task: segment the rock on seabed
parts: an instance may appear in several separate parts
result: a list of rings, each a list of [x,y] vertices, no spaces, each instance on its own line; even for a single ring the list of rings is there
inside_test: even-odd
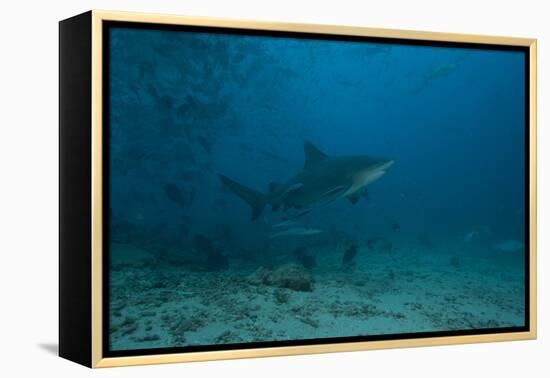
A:
[[[287,263],[272,271],[264,267],[259,268],[247,278],[250,284],[257,285],[264,285],[282,288],[287,288],[296,291],[308,292],[313,290],[313,279],[310,273],[301,265],[294,263]]]

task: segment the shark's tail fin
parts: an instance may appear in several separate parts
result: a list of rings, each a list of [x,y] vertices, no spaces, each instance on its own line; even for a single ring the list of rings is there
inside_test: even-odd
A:
[[[243,200],[251,206],[252,212],[252,220],[256,220],[260,215],[264,208],[266,204],[265,196],[259,192],[249,188],[236,182],[221,174],[218,174],[223,184],[227,187]]]

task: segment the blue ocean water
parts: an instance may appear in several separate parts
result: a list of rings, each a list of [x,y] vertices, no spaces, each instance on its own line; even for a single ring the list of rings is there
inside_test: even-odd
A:
[[[524,326],[525,319],[524,275],[525,233],[525,63],[523,51],[428,46],[113,27],[109,36],[109,76],[110,348],[122,350],[423,332],[477,330]],[[264,206],[257,219],[251,219],[251,198]],[[374,173],[370,162],[393,161],[392,165]],[[376,173],[373,183],[351,190]],[[311,165],[304,167],[308,147]]]

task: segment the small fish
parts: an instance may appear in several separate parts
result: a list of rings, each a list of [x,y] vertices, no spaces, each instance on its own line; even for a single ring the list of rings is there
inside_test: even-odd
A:
[[[353,244],[347,248],[343,256],[342,260],[342,264],[344,265],[348,265],[352,263],[354,259],[358,252],[358,246],[355,244]]]
[[[199,234],[198,234],[193,237],[192,244],[193,248],[199,252],[209,254],[213,253],[213,246],[210,240],[210,239],[203,235]]]
[[[522,242],[515,240],[505,240],[493,246],[494,249],[503,252],[512,252],[512,253],[516,252],[521,251],[524,249],[524,245]]]
[[[424,233],[421,232],[416,235],[417,239],[422,246],[429,249],[435,249],[435,246],[433,242],[429,236],[425,233]]]
[[[473,240],[476,236],[477,236],[481,233],[477,230],[474,230],[468,233],[464,236],[464,240],[465,242],[469,242]]]
[[[376,249],[377,245],[381,243],[382,242],[382,238],[380,237],[372,237],[368,239],[367,239],[366,243],[368,247],[368,249],[372,251],[372,250]]]
[[[197,139],[197,140],[202,147],[207,153],[211,153],[212,149],[212,142],[205,137],[203,136],[199,136]]]
[[[313,209],[311,208],[307,209],[301,210],[299,212],[293,215],[288,219],[294,220],[304,216],[310,213]]]
[[[288,219],[274,225],[272,226],[275,228],[280,228],[289,226],[293,226],[298,224],[299,223],[291,219]]]
[[[283,236],[294,236],[313,235],[318,234],[323,232],[322,230],[314,229],[310,229],[302,227],[298,227],[300,228],[295,228],[286,230],[270,235],[269,238],[275,238]]]
[[[306,269],[310,269],[310,270],[316,266],[316,262],[315,258],[307,253],[307,248],[304,246],[299,246],[293,252],[297,259],[300,264],[303,265]]]
[[[172,183],[167,183],[163,188],[166,195],[170,200],[182,207],[185,207],[185,203],[184,198],[180,190],[176,184]]]
[[[192,241],[192,246],[194,250],[198,253],[206,256],[204,263],[203,269],[206,271],[215,271],[224,270],[229,267],[229,263],[227,257],[221,254],[220,251],[215,248],[209,238],[205,236],[199,234],[195,235]]]
[[[391,223],[391,227],[392,231],[399,231],[401,227],[400,226],[399,222],[396,220],[392,220]]]
[[[424,77],[424,80],[425,84],[433,81],[439,79],[443,78],[449,75],[457,69],[458,65],[457,63],[453,62],[445,64],[444,64],[437,67],[431,72]]]

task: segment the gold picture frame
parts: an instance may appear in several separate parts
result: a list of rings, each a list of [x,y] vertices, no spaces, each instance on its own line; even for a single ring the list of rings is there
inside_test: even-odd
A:
[[[71,33],[73,29],[88,30],[90,52],[81,59],[91,58],[89,83],[90,87],[89,119],[91,132],[89,136],[90,148],[89,214],[91,218],[89,233],[89,254],[80,266],[82,270],[89,269],[90,287],[89,296],[84,295],[84,300],[89,302],[90,315],[83,320],[84,326],[89,323],[89,328],[82,329],[82,335],[75,328],[65,329],[67,322],[78,314],[69,303],[63,302],[72,278],[61,269],[60,328],[60,355],[91,367],[106,367],[260,357],[411,347],[535,339],[537,334],[536,259],[536,155],[536,56],[537,44],[536,39],[399,30],[344,26],[253,21],[181,16],[93,10],[79,17],[85,17],[84,25],[76,26],[77,18],[62,21],[60,71],[64,70],[64,52],[77,45],[78,41],[64,40],[64,33]],[[460,336],[436,337],[314,345],[288,346],[247,349],[114,357],[103,357],[103,302],[102,298],[103,282],[102,232],[103,228],[103,139],[102,134],[103,94],[103,24],[107,21],[232,28],[268,31],[275,31],[413,40],[517,46],[526,47],[529,52],[529,144],[530,148],[529,163],[529,281],[529,330],[524,332],[468,335]],[[65,108],[71,100],[62,95],[60,107],[61,123],[70,116],[64,117]],[[79,352],[72,352],[76,345],[75,337],[90,345]],[[61,263],[67,259],[67,267],[75,263],[61,250]],[[61,233],[70,231],[71,224],[64,224]],[[68,178],[70,168],[66,168]],[[63,185],[63,168],[61,180]]]

